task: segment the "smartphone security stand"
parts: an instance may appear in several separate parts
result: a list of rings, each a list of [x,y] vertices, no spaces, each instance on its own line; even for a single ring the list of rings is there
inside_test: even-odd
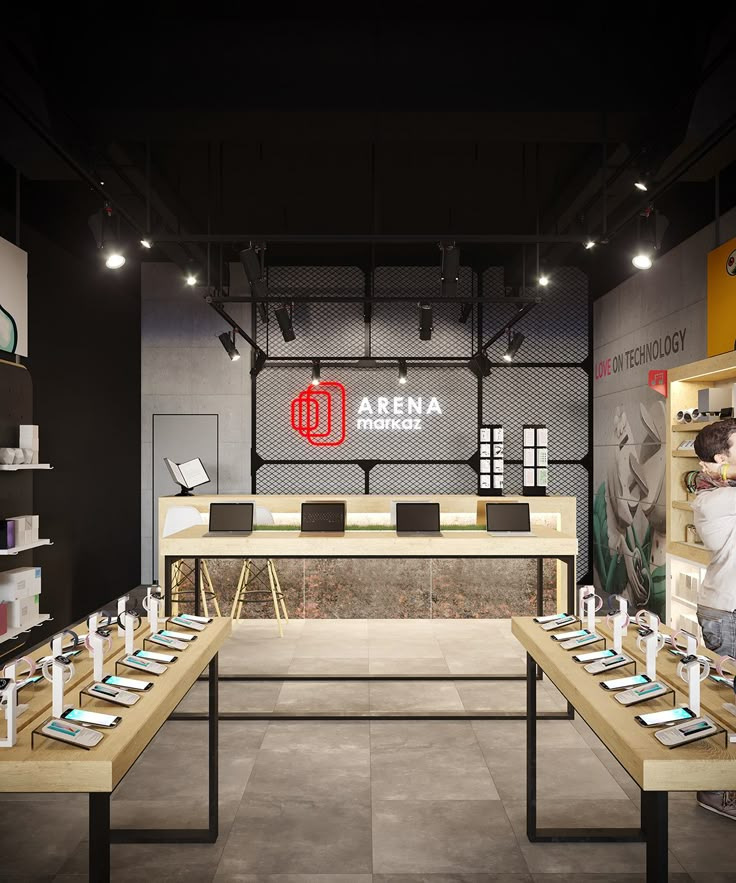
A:
[[[591,633],[595,632],[596,619],[595,614],[603,606],[603,599],[595,593],[594,586],[580,586],[578,600],[578,611],[582,622],[584,616],[586,620],[585,626]]]
[[[143,602],[144,609],[147,611],[150,631],[154,635],[159,629],[159,620],[162,616],[161,607],[163,600],[163,595],[157,585],[147,587],[146,596]]]
[[[117,604],[118,624],[117,633],[119,638],[123,637],[125,630],[121,622],[122,618],[126,611],[127,604],[129,599],[130,598],[126,595],[119,597]]]
[[[697,655],[698,638],[684,630],[673,635],[673,646],[679,646],[676,639],[682,634],[686,639],[685,655],[677,665],[677,673],[689,686],[689,706],[696,716],[700,716],[700,696],[701,692],[700,685],[701,681],[708,677],[710,670],[710,663]]]
[[[627,611],[628,605],[626,599],[619,596],[615,596],[618,603],[619,609],[617,613],[608,615],[607,622],[613,629],[613,646],[614,652],[618,654],[622,653],[622,641],[627,629],[630,619]]]
[[[42,671],[44,678],[52,683],[52,716],[58,718],[64,713],[64,684],[71,680],[74,674],[74,666],[68,658],[62,655],[62,634],[58,634],[52,639],[51,644],[52,653],[50,658],[42,665]]]
[[[93,675],[95,683],[101,681],[104,676],[104,662],[105,652],[112,648],[112,642],[107,631],[99,628],[99,614],[93,614],[89,619],[88,623],[89,627],[89,632],[85,640],[85,645],[92,657],[93,661]]]
[[[645,654],[646,664],[646,674],[652,681],[656,680],[656,663],[657,655],[663,648],[665,644],[665,637],[663,633],[659,632],[659,619],[655,614],[651,614],[648,618],[649,625],[645,626],[646,631],[637,638],[637,644],[640,650]],[[637,614],[637,621],[641,621]]]
[[[16,726],[17,713],[16,698],[17,684],[14,679],[2,678],[0,681],[0,706],[2,708],[6,722],[6,733],[4,738],[0,738],[0,748],[8,748],[15,746],[17,733]]]
[[[29,706],[26,704],[19,704],[17,701],[19,693],[18,688],[24,679],[32,677],[36,670],[36,661],[29,657],[21,657],[6,665],[2,677],[16,683],[15,697],[15,715],[16,719],[28,710]],[[28,669],[24,676],[18,675],[18,666],[25,665]]]

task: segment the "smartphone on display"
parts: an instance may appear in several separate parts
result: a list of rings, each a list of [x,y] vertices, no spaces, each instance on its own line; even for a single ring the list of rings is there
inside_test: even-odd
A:
[[[533,621],[540,624],[551,622],[555,620],[569,617],[569,614],[565,613],[558,613],[554,614],[534,617]]]
[[[164,654],[143,650],[138,650],[132,655],[145,659],[168,664],[177,661],[178,657],[172,655]]]
[[[196,620],[183,615],[177,616],[171,618],[170,622],[191,630],[202,631],[205,629],[205,625],[198,620]]]
[[[146,691],[152,689],[153,682],[131,679],[112,675],[108,675],[102,678],[102,683],[106,683],[123,689],[137,691]]]
[[[687,707],[678,707],[673,709],[669,709],[665,711],[657,712],[635,716],[635,720],[641,725],[646,727],[666,725],[666,724],[680,722],[692,719],[696,717],[695,713]]]
[[[600,687],[609,691],[613,691],[650,683],[651,679],[646,675],[642,674],[628,677],[604,681],[600,682]]]
[[[157,633],[164,636],[170,638],[185,642],[189,642],[197,640],[198,636],[182,632],[163,629]]]
[[[212,622],[214,618],[184,613],[179,615],[181,618],[186,619],[197,622],[207,624]]]
[[[728,678],[720,675],[714,674],[709,674],[708,679],[715,683],[719,685],[725,686],[729,688],[734,689],[734,678]]]
[[[567,616],[560,618],[556,618],[546,623],[542,624],[542,628],[547,631],[551,631],[558,628],[562,628],[566,626],[574,623],[578,620],[573,616]]]
[[[614,651],[610,649],[599,651],[595,651],[582,654],[577,654],[572,656],[573,661],[580,663],[590,662],[607,658],[614,656]]]
[[[29,685],[35,684],[42,680],[43,680],[43,675],[35,675],[25,679],[25,680],[19,683],[17,689],[20,690]]]
[[[62,719],[71,721],[80,724],[88,724],[93,726],[109,728],[115,727],[123,719],[119,716],[92,712],[81,709],[69,709],[61,715]]]
[[[566,641],[575,638],[586,636],[591,633],[587,629],[583,628],[558,634],[551,635],[551,640],[558,642]]]

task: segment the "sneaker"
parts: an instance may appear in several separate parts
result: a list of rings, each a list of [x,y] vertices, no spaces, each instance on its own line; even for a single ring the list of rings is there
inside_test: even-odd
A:
[[[703,808],[707,810],[731,819],[736,820],[736,791],[701,791],[696,794],[697,803]]]

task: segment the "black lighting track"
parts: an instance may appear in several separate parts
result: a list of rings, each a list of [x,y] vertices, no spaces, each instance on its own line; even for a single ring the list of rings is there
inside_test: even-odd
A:
[[[494,244],[517,245],[552,244],[585,244],[589,235],[527,234],[423,234],[419,235],[391,234],[259,234],[245,233],[158,235],[154,233],[152,237],[157,244],[184,244],[188,243],[231,244],[250,242],[264,242],[268,244],[371,244],[379,245],[408,244],[430,244],[437,245],[440,241],[452,240],[459,246],[463,244]]]
[[[508,298],[504,296],[493,297],[465,296],[428,296],[416,294],[412,295],[380,296],[370,296],[370,302],[402,303],[406,302],[417,303],[494,303],[509,305],[522,304],[526,311],[544,300],[538,296]],[[268,303],[282,300],[289,303],[366,303],[366,296],[314,295],[285,295],[281,297],[272,293],[268,296],[206,296],[206,301],[213,306],[231,303]]]

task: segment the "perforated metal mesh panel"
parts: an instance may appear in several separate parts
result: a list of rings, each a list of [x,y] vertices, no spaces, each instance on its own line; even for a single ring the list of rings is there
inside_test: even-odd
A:
[[[371,351],[374,356],[431,357],[446,357],[451,356],[468,358],[472,355],[474,319],[471,315],[464,324],[459,320],[461,306],[449,303],[432,303],[433,329],[431,340],[419,340],[419,304],[424,296],[440,296],[440,267],[376,267],[373,294],[377,297],[403,297],[416,295],[417,303],[403,302],[398,303],[378,302],[373,305],[373,320],[371,326]],[[458,296],[471,296],[476,292],[472,269],[462,266],[459,273]]]
[[[588,572],[589,564],[589,551],[587,539],[589,535],[589,521],[592,502],[591,501],[590,477],[586,468],[581,464],[565,464],[559,463],[550,465],[548,493],[552,495],[576,496],[576,518],[579,549],[577,561],[577,572],[579,580]]]
[[[588,376],[582,368],[509,366],[494,368],[490,376],[484,380],[483,399],[483,423],[499,423],[504,426],[505,456],[509,459],[522,459],[522,425],[540,423],[549,427],[549,460],[581,460],[588,452]]]
[[[258,470],[258,493],[263,494],[362,494],[364,490],[364,472],[359,466],[352,464],[315,464],[265,464]]]
[[[379,464],[370,471],[370,492],[377,494],[475,494],[477,482],[476,472],[467,465],[459,464],[413,464]]]
[[[347,368],[321,369],[322,380],[340,381],[345,387],[346,434],[344,443],[338,446],[315,446],[291,427],[291,402],[309,386],[310,373],[307,367],[265,367],[258,378],[256,401],[257,454],[264,460],[412,460],[448,459],[467,460],[476,450],[477,391],[475,378],[467,368],[425,367],[411,364],[406,385],[399,385],[397,367]],[[433,396],[436,400],[442,414],[426,413]],[[416,414],[419,404],[424,413]],[[393,427],[394,419],[400,423],[399,427]]]
[[[576,268],[560,267],[551,272],[551,282],[546,288],[528,287],[525,292],[526,296],[542,296],[543,302],[535,307],[513,327],[526,337],[517,356],[517,362],[583,362],[588,355],[590,347],[588,317],[588,285],[586,276]],[[492,304],[484,307],[483,316],[483,339],[486,340],[509,320],[517,310],[513,305]],[[506,338],[502,337],[490,349],[488,353],[492,361],[500,360],[506,347]],[[484,272],[484,292],[497,281],[493,267]]]

